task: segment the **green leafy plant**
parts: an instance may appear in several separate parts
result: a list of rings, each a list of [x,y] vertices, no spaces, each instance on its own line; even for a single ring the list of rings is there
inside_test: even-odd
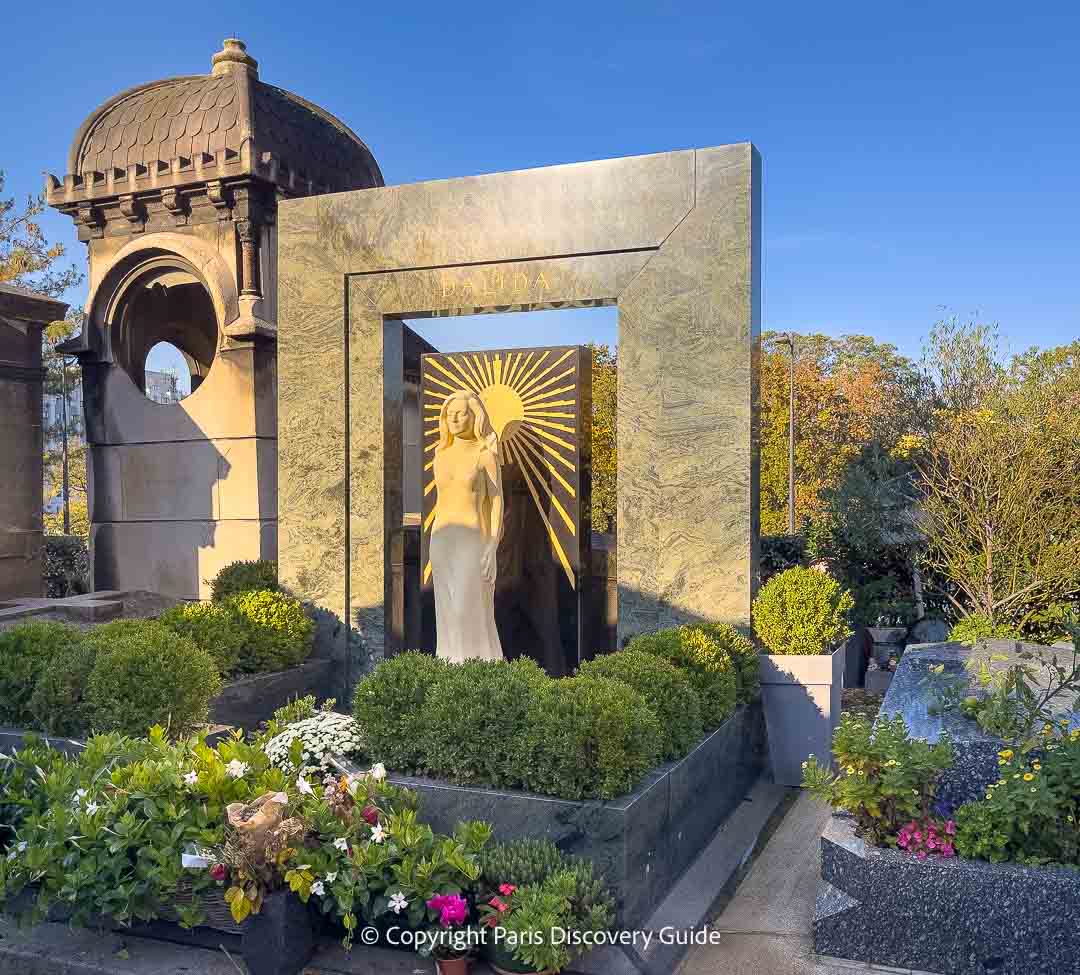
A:
[[[1018,640],[1022,639],[1020,632],[1017,628],[1005,623],[995,623],[984,613],[973,613],[960,620],[952,626],[948,638],[951,641],[973,644],[985,639],[1009,639]]]
[[[771,653],[779,655],[793,654],[818,655],[829,653],[852,633],[847,618],[854,604],[851,594],[825,573],[813,569],[793,568],[780,573],[763,586],[753,604],[754,631]]]
[[[235,737],[211,748],[198,738],[170,744],[164,729],[157,727],[144,739],[129,739],[116,734],[93,737],[83,752],[68,758],[57,753],[42,765],[41,745],[33,742],[13,759],[18,767],[35,766],[19,780],[25,811],[9,844],[9,854],[0,859],[0,896],[9,904],[28,887],[36,892],[29,907],[30,920],[43,920],[52,904],[63,904],[73,911],[73,923],[86,924],[105,914],[120,923],[158,918],[166,907],[179,907],[181,923],[190,926],[204,919],[202,894],[213,893],[215,881],[209,873],[193,873],[183,868],[180,854],[191,844],[203,849],[223,842],[227,804],[292,788],[281,771],[271,768],[264,754]],[[181,881],[189,882],[196,899],[178,902],[177,888]]]
[[[211,597],[213,602],[222,602],[234,596],[249,592],[261,590],[279,591],[278,568],[276,561],[262,560],[233,562],[221,569],[211,583]]]
[[[29,727],[35,718],[30,707],[30,699],[40,675],[53,656],[70,648],[80,640],[80,634],[74,627],[54,622],[29,622],[0,632],[0,726]]]
[[[300,665],[310,654],[313,646],[314,624],[299,601],[277,591],[267,590],[254,590],[228,598],[225,609],[235,615],[248,630],[247,647],[239,666],[249,672],[277,671]]]
[[[521,888],[512,893],[512,907],[501,915],[501,925],[512,948],[515,959],[529,966],[535,972],[559,972],[570,963],[581,950],[574,950],[562,933],[575,928],[571,900],[575,888],[573,876],[560,871],[536,886]]]
[[[44,664],[29,700],[29,707],[36,727],[54,735],[74,737],[84,736],[90,727],[91,708],[86,696],[87,685],[96,660],[96,646],[82,639],[59,645]]]
[[[583,664],[578,672],[584,676],[605,677],[626,683],[641,694],[658,720],[662,731],[662,759],[672,760],[682,757],[702,738],[704,727],[701,716],[700,698],[683,673],[662,658],[641,651],[628,649],[598,657]]]
[[[693,625],[690,630],[699,630],[728,653],[736,667],[737,689],[736,699],[739,704],[747,703],[759,696],[760,686],[760,665],[759,654],[753,643],[732,625],[719,623],[706,623]]]
[[[1035,865],[1052,863],[1080,866],[1080,729],[1068,730],[1068,721],[1044,726],[1042,748],[1025,754],[1008,747],[999,753],[1000,778],[988,787],[985,798],[964,804],[956,812],[956,848],[962,856],[995,862],[1012,861]]]
[[[569,898],[575,925],[599,923],[599,927],[590,930],[606,929],[614,922],[616,905],[614,898],[590,860],[566,855],[551,841],[545,838],[525,838],[505,843],[491,843],[481,852],[482,885],[487,897],[493,896],[505,885],[520,887],[539,885],[557,873],[569,873],[574,879],[574,891]]]
[[[415,771],[423,768],[426,743],[423,726],[428,694],[444,675],[448,665],[446,661],[418,651],[409,651],[385,660],[357,684],[353,708],[354,716],[367,740],[371,753],[390,768],[403,772]]]
[[[511,662],[471,660],[446,668],[427,695],[420,733],[425,741],[424,761],[426,769],[461,783],[481,783],[496,787],[515,787],[522,781],[521,757],[515,746],[515,732],[528,726],[531,720],[534,699],[551,680],[532,659],[521,658]]]
[[[533,698],[529,722],[515,737],[514,759],[525,789],[572,799],[594,798],[611,799],[630,791],[659,758],[660,724],[643,697],[634,689],[617,681],[598,677],[580,676],[547,682]]]
[[[702,718],[706,729],[717,728],[734,712],[740,691],[740,674],[744,677],[743,693],[750,696],[756,687],[756,674],[752,685],[746,665],[739,666],[733,653],[737,648],[740,661],[744,649],[724,640],[721,628],[709,628],[699,625],[689,625],[637,636],[626,645],[628,650],[645,652],[665,659],[683,672],[700,697]]]
[[[91,727],[98,731],[114,730],[133,735],[143,734],[149,725],[166,726],[172,735],[180,737],[206,721],[210,700],[220,691],[221,683],[215,662],[207,652],[154,620],[119,620],[96,628],[85,636],[85,643],[94,650],[94,663],[87,680],[85,698]]]
[[[800,535],[761,535],[760,540],[759,569],[761,582],[765,583],[772,577],[789,568],[805,564],[807,556],[807,539]]]
[[[966,662],[967,677],[943,675],[943,665],[931,668],[931,678],[939,674],[936,708],[941,711],[957,708],[966,716],[976,721],[983,730],[1004,740],[1026,753],[1041,746],[1036,731],[1039,727],[1053,726],[1062,704],[1080,711],[1080,631],[1075,631],[1073,650],[1044,648],[1031,646],[1015,655],[987,652],[974,655]],[[972,682],[978,694],[965,694]]]
[[[48,598],[64,598],[89,592],[89,560],[86,539],[78,536],[45,535],[42,556],[42,571],[45,594]]]
[[[224,605],[217,603],[182,603],[165,611],[159,620],[174,632],[210,653],[223,676],[229,676],[243,669],[242,657],[251,637],[251,629],[240,616]]]
[[[835,774],[828,763],[821,763],[812,755],[804,765],[803,786],[814,797],[851,814],[855,820],[857,834],[874,846],[895,845],[900,830],[909,822],[924,823],[933,819],[932,808],[940,775],[952,764],[953,748],[945,735],[936,744],[910,738],[904,720],[898,716],[890,721],[882,719],[875,725],[864,719],[844,714],[833,736],[832,753],[839,770]]]

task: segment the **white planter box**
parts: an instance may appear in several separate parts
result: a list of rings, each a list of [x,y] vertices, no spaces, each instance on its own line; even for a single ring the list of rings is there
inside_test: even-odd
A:
[[[846,646],[842,645],[831,654],[815,656],[803,655],[760,655],[761,689],[765,712],[771,762],[775,781],[781,785],[800,786],[802,779],[802,764],[811,753],[823,760],[831,761],[831,739],[840,716]]]

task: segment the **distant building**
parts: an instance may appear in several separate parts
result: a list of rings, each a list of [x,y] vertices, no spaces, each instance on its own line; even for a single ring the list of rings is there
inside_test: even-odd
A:
[[[145,380],[145,395],[152,401],[159,404],[168,404],[177,403],[187,395],[189,390],[180,389],[180,384],[176,373],[169,371],[152,371],[148,370],[144,372]]]

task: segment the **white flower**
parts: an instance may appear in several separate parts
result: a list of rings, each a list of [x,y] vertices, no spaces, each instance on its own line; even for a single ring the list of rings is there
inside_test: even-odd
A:
[[[85,799],[88,794],[87,790],[83,788],[79,788],[73,795],[72,800],[75,804]]]
[[[335,870],[335,872],[328,872],[325,876],[325,881],[328,883],[333,883],[336,879],[338,874]]]
[[[325,889],[322,881],[317,881],[311,885],[311,893],[317,896],[323,896],[325,893]]]
[[[22,841],[17,844],[16,849],[17,853],[21,853],[25,852],[28,847],[28,841]]]
[[[187,773],[183,777],[186,784],[190,786],[195,786],[198,781],[198,774],[196,770],[192,770]]]
[[[13,850],[8,853],[6,860],[12,861],[16,859],[17,853]]]
[[[306,795],[314,795],[314,790],[308,781],[302,776],[302,775],[297,778],[296,785],[299,792]]]
[[[386,832],[380,823],[372,829],[371,840],[379,845],[384,842],[386,838]]]
[[[348,844],[346,839],[342,838],[334,839],[333,845],[339,850],[343,852],[348,852]]]
[[[389,900],[389,907],[395,914],[399,914],[408,907],[408,899],[399,891],[391,896]]]
[[[99,809],[99,805],[95,802],[90,802],[86,807],[86,813],[91,816],[94,816]]]
[[[371,779],[377,782],[383,781],[387,776],[387,771],[383,763],[377,763],[370,769],[369,774]]]
[[[247,773],[249,766],[245,763],[237,759],[234,759],[228,763],[226,768],[227,774],[234,779],[240,779]]]

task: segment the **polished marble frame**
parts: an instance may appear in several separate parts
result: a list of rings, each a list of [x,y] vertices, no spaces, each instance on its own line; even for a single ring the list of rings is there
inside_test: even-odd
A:
[[[759,155],[750,143],[332,194],[282,202],[278,212],[279,297],[278,374],[279,554],[282,583],[324,611],[320,638],[344,660],[344,690],[366,662],[383,656],[389,614],[391,537],[402,523],[401,431],[403,319],[614,302],[619,314],[618,592],[620,642],[638,632],[699,619],[749,624],[757,557],[758,510],[757,366],[758,362],[761,168]]]

